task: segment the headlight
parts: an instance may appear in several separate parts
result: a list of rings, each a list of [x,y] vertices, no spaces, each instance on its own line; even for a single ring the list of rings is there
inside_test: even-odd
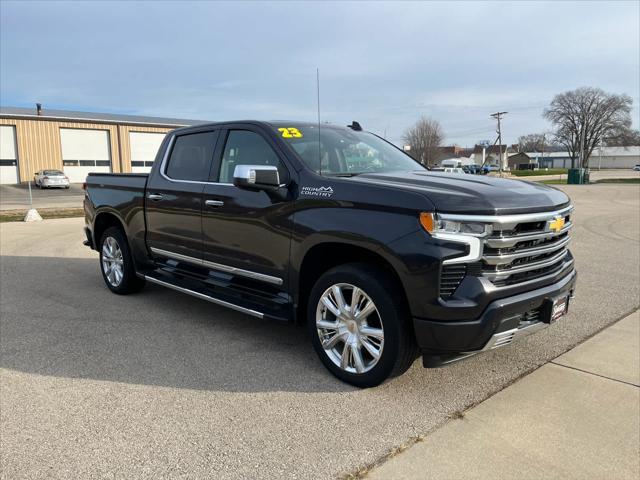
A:
[[[432,235],[437,236],[440,234],[456,234],[468,236],[484,237],[492,232],[492,225],[483,223],[454,221],[452,220],[446,220],[439,218],[437,214],[424,212],[420,214],[420,223],[425,230]]]

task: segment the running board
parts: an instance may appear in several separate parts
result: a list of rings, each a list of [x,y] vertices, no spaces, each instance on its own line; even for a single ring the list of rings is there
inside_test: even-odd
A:
[[[211,296],[164,281],[148,275],[144,275],[144,279],[149,282],[169,288],[215,304],[221,306],[243,313],[259,318],[263,318],[264,317],[263,313],[237,305]]]

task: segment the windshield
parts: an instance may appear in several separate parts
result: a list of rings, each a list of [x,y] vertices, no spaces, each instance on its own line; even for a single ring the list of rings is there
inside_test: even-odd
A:
[[[58,170],[46,170],[42,173],[44,173],[44,175],[64,175],[64,173]]]
[[[320,146],[318,142],[318,125],[282,123],[274,126],[276,133],[282,137],[294,150],[307,167],[322,175],[352,176],[363,173],[376,172],[407,171],[424,169],[424,167],[400,150],[389,143],[370,133],[327,125],[320,125]]]

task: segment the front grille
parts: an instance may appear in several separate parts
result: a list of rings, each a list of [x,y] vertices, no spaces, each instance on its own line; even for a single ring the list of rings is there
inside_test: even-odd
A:
[[[462,280],[466,274],[467,268],[465,264],[460,264],[456,265],[445,265],[442,269],[440,279],[440,288],[439,293],[441,298],[446,299],[450,298],[458,287]]]
[[[540,213],[541,220],[536,219],[534,215],[527,215],[523,221],[510,221],[507,217],[504,222],[499,221],[494,224],[492,234],[483,240],[483,251],[481,261],[481,275],[487,278],[496,286],[501,287],[515,285],[520,283],[534,280],[544,276],[559,272],[567,266],[567,262],[571,261],[568,252],[568,245],[570,241],[570,230],[572,226],[570,214],[571,209],[566,209],[550,219],[548,212]],[[561,230],[555,231],[550,228],[552,223],[556,222],[560,219],[564,219],[564,225]]]
[[[486,225],[488,236],[462,235],[457,240],[456,235],[442,234],[441,238],[467,244],[467,254],[444,259],[440,282],[440,296],[445,299],[453,295],[465,276],[484,277],[497,287],[507,287],[537,280],[543,277],[569,272],[573,264],[573,258],[568,249],[571,238],[570,233],[573,226],[571,215],[574,207],[570,206],[559,210],[536,213],[505,215],[478,215],[438,214],[439,219],[457,222]],[[438,233],[433,235],[438,238]]]

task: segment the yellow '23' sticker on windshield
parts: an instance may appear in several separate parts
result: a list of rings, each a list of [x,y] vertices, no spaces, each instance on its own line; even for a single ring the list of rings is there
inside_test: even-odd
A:
[[[296,128],[278,128],[278,131],[282,133],[281,134],[283,138],[302,138],[303,136],[302,132],[301,132]]]

